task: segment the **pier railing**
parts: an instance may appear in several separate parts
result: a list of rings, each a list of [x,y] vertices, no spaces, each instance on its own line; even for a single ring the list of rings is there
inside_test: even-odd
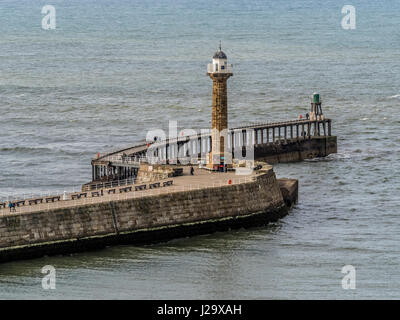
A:
[[[300,139],[305,137],[310,138],[314,136],[331,136],[331,119],[325,118],[327,119],[321,119],[311,120],[307,119],[291,120],[276,122],[249,123],[249,124],[242,126],[230,128],[227,134],[235,134],[241,130],[252,129],[260,132],[260,130],[281,130],[285,132],[290,131],[292,132],[291,137]],[[121,161],[122,154],[126,153],[130,158],[134,158],[133,162],[137,161],[138,163],[147,161],[148,157],[146,155],[147,149],[156,149],[166,145],[167,144],[181,144],[194,139],[198,139],[206,137],[211,137],[211,129],[210,132],[201,134],[183,136],[171,139],[167,139],[155,142],[150,142],[147,144],[143,144],[100,154],[98,158],[92,159],[95,161],[111,161],[109,159],[116,161]],[[264,143],[275,143],[270,139],[268,140]],[[271,139],[273,135],[271,131]],[[287,133],[287,138],[290,136]],[[277,139],[280,136],[276,135]]]
[[[132,177],[127,179],[117,180],[105,182],[96,182],[83,185],[82,190],[83,191],[90,191],[102,189],[117,187],[122,186],[132,185],[136,182],[136,178]]]
[[[326,119],[312,120],[307,119],[303,120],[295,120],[279,122],[250,124],[250,125],[233,128],[228,130],[227,135],[227,150],[233,153],[236,148],[241,148],[245,146],[255,146],[271,144],[283,144],[292,140],[296,141],[318,137],[322,137],[331,136],[331,119]],[[188,136],[165,140],[152,144],[147,151],[147,155],[151,155],[154,159],[158,158],[161,162],[166,161],[168,155],[169,159],[198,157],[201,158],[207,153],[211,151],[211,133],[201,134]]]
[[[236,134],[242,130],[251,129],[259,132],[261,130],[283,130],[281,132],[293,130],[292,138],[302,138],[306,137],[310,138],[314,136],[331,136],[331,119],[323,119],[315,120],[303,119],[301,120],[292,120],[277,122],[251,123],[247,125],[231,128],[228,131],[228,135]],[[159,141],[148,147],[151,149],[156,149],[167,144],[184,143],[196,139],[207,137],[211,137],[211,129],[209,133],[192,135]],[[271,140],[263,141],[266,143],[271,143],[276,142]],[[296,132],[295,128],[299,128]],[[286,137],[290,137],[288,133]],[[271,132],[271,138],[273,135]],[[276,135],[277,139],[278,135]]]
[[[106,179],[110,180],[123,179],[130,177],[136,176],[141,163],[156,164],[181,164],[190,163],[194,164],[199,163],[200,159],[206,159],[212,147],[211,134],[211,130],[208,132],[202,132],[198,134],[184,136],[152,142],[146,145],[142,145],[122,150],[118,152],[107,155],[92,161],[92,181]],[[227,146],[225,150],[233,155],[239,150],[242,152],[243,148],[252,147],[259,148],[267,145],[286,144],[290,142],[302,141],[308,139],[331,136],[331,119],[325,119],[321,116],[317,119],[301,119],[277,122],[255,123],[229,129],[226,133],[226,140]]]
[[[147,161],[146,157],[140,156],[127,156],[119,155],[116,155],[112,156],[106,156],[101,159],[102,161],[106,161],[114,163],[120,163],[127,164],[139,167],[141,162],[145,162]]]
[[[210,73],[232,73],[233,71],[233,66],[232,64],[222,65],[217,67],[217,65],[211,63],[207,65],[207,72]]]

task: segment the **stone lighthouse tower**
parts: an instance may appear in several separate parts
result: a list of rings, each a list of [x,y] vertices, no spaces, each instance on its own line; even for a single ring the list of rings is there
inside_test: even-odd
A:
[[[207,75],[213,80],[212,101],[212,130],[211,137],[212,141],[211,152],[209,155],[208,163],[208,167],[217,170],[223,170],[226,165],[230,165],[232,163],[232,159],[231,153],[228,153],[225,149],[225,145],[227,137],[228,122],[227,105],[227,79],[233,75],[232,70],[232,65],[227,65],[227,55],[221,50],[221,43],[219,49],[214,55],[212,63],[208,64]]]

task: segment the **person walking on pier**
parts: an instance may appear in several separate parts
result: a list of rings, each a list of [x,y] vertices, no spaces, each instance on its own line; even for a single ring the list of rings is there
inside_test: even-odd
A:
[[[9,206],[8,204],[10,211],[11,212],[16,212],[16,207],[15,209],[16,205],[16,204],[11,202],[10,200],[9,202]]]
[[[190,168],[190,175],[194,175],[194,169],[192,165]]]

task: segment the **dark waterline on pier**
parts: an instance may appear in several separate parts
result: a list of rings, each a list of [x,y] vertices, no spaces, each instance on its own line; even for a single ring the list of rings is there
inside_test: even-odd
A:
[[[168,120],[176,120],[182,128],[206,128],[210,126],[211,82],[205,75],[206,66],[221,37],[229,61],[234,64],[234,77],[228,82],[230,127],[253,121],[287,120],[309,110],[309,95],[318,89],[323,97],[323,112],[333,120],[333,134],[338,135],[338,154],[322,159],[274,166],[277,176],[299,179],[299,204],[287,217],[270,227],[215,234],[144,247],[122,246],[89,253],[0,264],[0,299],[51,298],[325,298],[399,298],[400,275],[398,271],[400,231],[397,214],[400,203],[400,138],[398,134],[400,94],[399,39],[396,32],[400,10],[398,2],[355,2],[358,16],[356,30],[346,32],[340,28],[341,6],[332,1],[316,6],[314,1],[279,2],[201,2],[170,1],[160,3],[123,1],[54,1],[57,11],[57,30],[51,33],[40,30],[41,1],[2,1],[3,16],[0,27],[4,32],[1,40],[0,79],[0,156],[3,170],[0,176],[0,199],[12,194],[42,193],[52,190],[67,190],[91,180],[90,160],[98,152],[140,142],[149,129],[168,126]],[[341,268],[349,263],[357,269],[357,290],[348,292],[341,288]],[[41,288],[41,268],[49,263],[57,268],[57,289],[49,292]],[[221,31],[212,44],[215,27]],[[222,17],[216,7],[228,10]]]

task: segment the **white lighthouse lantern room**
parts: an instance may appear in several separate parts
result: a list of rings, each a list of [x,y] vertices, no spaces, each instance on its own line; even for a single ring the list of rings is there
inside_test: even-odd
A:
[[[208,65],[207,73],[232,73],[233,68],[232,65],[227,63],[227,58],[226,54],[222,51],[221,45],[220,43],[219,50],[214,54],[212,63]]]

